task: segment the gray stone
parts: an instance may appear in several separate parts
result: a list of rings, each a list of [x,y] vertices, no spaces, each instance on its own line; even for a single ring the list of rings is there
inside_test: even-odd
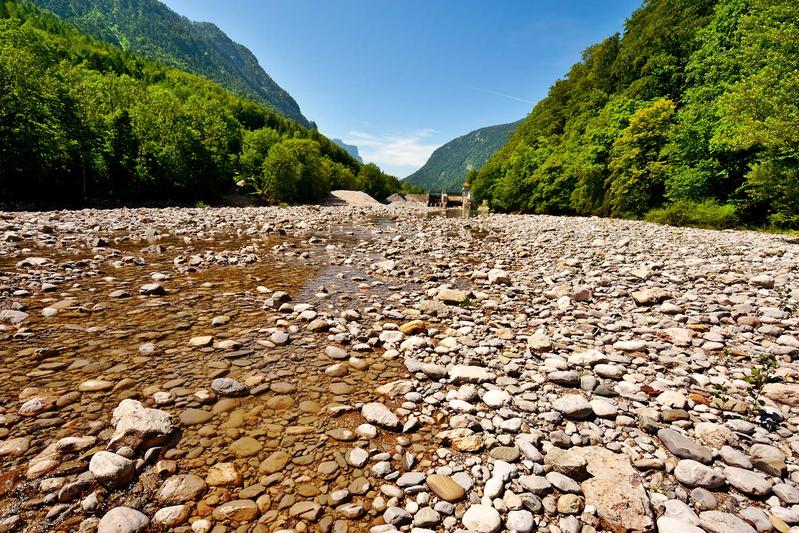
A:
[[[568,418],[581,419],[586,418],[592,415],[593,411],[588,401],[583,395],[571,394],[569,395],[565,395],[557,399],[553,403],[553,408]]]
[[[221,396],[228,397],[236,397],[246,395],[248,391],[245,385],[231,378],[215,378],[211,384],[211,389]]]
[[[728,466],[724,468],[724,476],[728,484],[734,487],[745,494],[758,497],[765,496],[771,492],[772,484],[771,480],[766,478],[763,474],[740,468]]]
[[[657,436],[668,450],[677,457],[685,459],[692,459],[707,464],[712,463],[712,454],[711,450],[699,444],[692,439],[681,434],[674,430],[664,428],[658,431]]]
[[[700,523],[702,528],[709,533],[756,533],[754,528],[739,518],[734,515],[717,511],[705,511],[700,514]]]
[[[697,461],[689,459],[684,459],[679,461],[674,471],[674,474],[678,481],[690,487],[701,487],[711,489],[718,488],[724,484],[724,476],[716,470]]]

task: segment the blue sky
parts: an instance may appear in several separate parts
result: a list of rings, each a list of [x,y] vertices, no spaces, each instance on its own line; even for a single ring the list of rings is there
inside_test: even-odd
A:
[[[564,75],[585,47],[623,29],[624,20],[641,4],[641,0],[229,0],[162,0],[174,10],[190,19],[214,22],[233,39],[250,48],[271,77],[297,100],[305,116],[316,122],[322,133],[358,145],[363,157],[402,178],[420,167],[436,147],[477,128],[522,119],[556,79]]]

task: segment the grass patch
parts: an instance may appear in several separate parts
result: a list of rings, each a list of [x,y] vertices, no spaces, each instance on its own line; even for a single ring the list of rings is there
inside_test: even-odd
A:
[[[680,200],[648,212],[645,217],[645,221],[676,226],[689,226],[710,229],[726,229],[738,227],[740,222],[734,205],[726,204],[720,204],[713,200],[698,202],[686,200]]]

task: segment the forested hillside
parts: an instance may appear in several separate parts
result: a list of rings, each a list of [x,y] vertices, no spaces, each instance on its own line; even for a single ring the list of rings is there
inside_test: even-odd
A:
[[[453,140],[436,149],[423,167],[403,180],[403,181],[430,191],[446,191],[453,192],[460,191],[469,172],[479,170],[488,159],[507,142],[510,135],[519,123],[518,122],[481,128]]]
[[[763,224],[786,228],[799,228],[799,4],[793,0],[649,0],[628,19],[623,36],[615,35],[587,49],[563,80],[557,81],[508,142],[481,170],[473,180],[476,197],[487,199],[494,208],[507,211],[636,217],[649,215],[650,219],[712,225]]]
[[[216,200],[238,181],[244,189],[273,202],[300,202],[318,200],[332,189],[361,189],[381,199],[399,190],[400,182],[373,165],[362,165],[316,130],[308,130],[270,109],[229,92],[210,80],[150,61],[94,39],[30,3],[0,0],[0,203],[19,202],[44,206],[86,204],[101,199],[120,201],[166,201]]]
[[[302,114],[296,101],[265,72],[249,49],[233,41],[213,23],[195,22],[177,14],[158,0],[31,0],[91,35],[125,50],[185,71],[195,73],[217,82],[227,89],[273,108],[307,127],[314,126]]]

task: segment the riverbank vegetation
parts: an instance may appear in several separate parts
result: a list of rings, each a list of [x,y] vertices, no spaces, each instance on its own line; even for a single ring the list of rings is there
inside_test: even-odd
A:
[[[311,202],[323,198],[332,188],[360,189],[382,200],[402,188],[398,180],[373,165],[361,164],[315,129],[308,129],[262,105],[229,92],[212,81],[140,57],[89,37],[69,24],[27,2],[1,0],[0,5],[0,196],[2,203],[48,206],[95,205],[98,201],[130,203],[154,201],[194,202],[200,200],[215,204],[223,194],[236,190],[258,195],[267,202]]]
[[[624,36],[615,35],[587,49],[565,78],[552,85],[549,95],[533,109],[508,142],[471,180],[475,198],[501,211],[610,216],[693,224],[708,227],[726,227],[731,224],[799,229],[799,4],[791,0],[648,0],[627,22]]]

